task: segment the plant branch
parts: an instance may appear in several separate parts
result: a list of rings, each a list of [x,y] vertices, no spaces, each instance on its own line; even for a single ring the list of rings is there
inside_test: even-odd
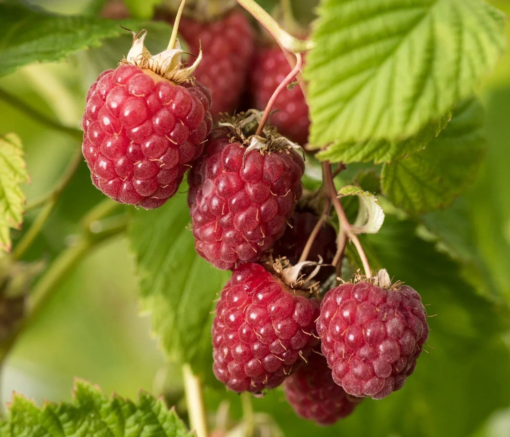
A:
[[[15,259],[20,259],[33,242],[42,229],[47,220],[51,214],[61,194],[76,172],[81,162],[82,158],[81,150],[77,149],[70,163],[66,169],[62,177],[57,183],[52,192],[35,201],[31,205],[27,206],[27,210],[33,209],[43,205],[45,205],[28,230],[16,246],[13,255]]]
[[[282,91],[288,87],[292,82],[301,69],[303,64],[301,54],[297,53],[296,55],[296,65],[292,70],[279,85],[271,97],[268,103],[265,108],[263,116],[256,132],[256,135],[260,136],[262,134],[264,126],[268,119],[272,111],[272,109]]]
[[[335,257],[336,262],[338,263],[345,248],[345,245],[347,238],[352,241],[357,250],[363,265],[366,277],[372,277],[372,272],[367,257],[357,236],[353,230],[351,225],[348,220],[344,210],[338,198],[329,161],[322,162],[322,165],[324,178],[328,188],[330,197],[338,216],[340,229],[339,230],[337,253]],[[344,234],[346,238],[341,235]]]
[[[0,99],[21,111],[39,123],[51,129],[59,131],[68,135],[77,141],[81,142],[83,138],[83,132],[78,129],[60,124],[59,122],[36,110],[19,99],[4,90],[0,89]]]
[[[196,432],[197,437],[208,437],[208,430],[201,384],[197,376],[194,375],[189,364],[184,364],[182,368],[183,374],[186,399],[191,428]]]

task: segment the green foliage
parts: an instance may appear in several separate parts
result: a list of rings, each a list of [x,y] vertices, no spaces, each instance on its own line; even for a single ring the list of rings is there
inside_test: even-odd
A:
[[[187,228],[190,220],[185,196],[179,195],[157,210],[133,212],[129,233],[132,248],[135,253],[143,308],[151,313],[154,330],[166,352],[182,362],[189,362],[197,373],[211,373],[212,363],[212,353],[207,353],[210,349],[210,314],[214,308],[214,301],[228,277],[228,273],[216,270],[196,254],[192,232]],[[186,190],[181,186],[181,192]]]
[[[68,55],[88,48],[100,46],[103,39],[116,37],[125,32],[116,21],[89,17],[51,15],[40,10],[31,10],[20,5],[7,3],[9,4],[1,4],[0,25],[2,32],[0,39],[0,77],[8,74],[25,65],[37,62],[49,62],[62,60]],[[141,24],[131,20],[122,22],[123,25],[136,29]]]
[[[23,149],[20,138],[14,134],[8,134],[0,140],[0,250],[10,251],[11,247],[10,228],[19,229],[22,223],[25,203],[25,196],[19,184],[28,182],[29,178],[23,156]]]
[[[305,76],[310,81],[309,100],[312,122],[310,142],[318,146],[323,146],[331,142],[345,143],[378,140],[398,141],[415,135],[429,123],[440,120],[456,102],[471,95],[475,86],[484,75],[493,68],[504,47],[504,15],[481,0],[352,0],[348,1],[324,0],[319,9],[319,19],[312,35],[317,47],[308,55]]]
[[[475,178],[485,150],[485,140],[481,130],[483,123],[484,114],[483,109],[478,101],[474,99],[460,104],[454,111],[452,120],[439,137],[432,141],[426,149],[407,158],[384,165],[382,172],[382,187],[383,191],[393,203],[414,214],[430,211],[448,206]]]
[[[144,392],[140,392],[138,404],[115,395],[109,399],[96,388],[85,382],[77,381],[74,390],[74,399],[72,403],[52,404],[46,404],[40,409],[32,402],[19,395],[15,395],[9,408],[10,412],[9,419],[0,424],[0,437],[64,437],[68,436],[109,437],[185,437],[189,435],[183,423],[173,410],[169,411],[162,400],[156,400]]]

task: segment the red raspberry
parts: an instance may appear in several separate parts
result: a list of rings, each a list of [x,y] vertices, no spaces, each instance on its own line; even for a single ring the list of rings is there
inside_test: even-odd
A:
[[[217,118],[220,113],[231,113],[237,108],[241,96],[244,90],[248,72],[254,48],[254,37],[252,29],[248,20],[243,12],[238,10],[234,10],[219,20],[205,23],[195,21],[185,17],[181,21],[180,33],[188,44],[193,55],[198,55],[201,42],[203,53],[203,58],[195,73],[196,77],[210,89],[213,99],[211,110],[213,117]]]
[[[284,381],[284,388],[287,400],[298,415],[306,419],[314,421],[320,425],[331,425],[340,419],[344,418],[351,414],[360,400],[347,394],[344,389],[335,383],[332,378],[331,370],[328,366],[325,358],[317,353],[312,353],[307,360],[307,364],[301,366],[289,377]]]
[[[202,153],[204,140],[211,128],[212,120],[209,111],[211,100],[210,94],[203,85],[189,77],[179,85],[148,69],[133,65],[121,65],[116,69],[103,72],[89,90],[82,125],[84,130],[83,153],[91,172],[93,184],[105,194],[118,202],[140,206],[147,209],[157,208],[175,194],[189,165]]]
[[[256,52],[250,75],[253,104],[257,109],[263,110],[274,92],[291,70],[287,60],[280,48],[263,48]],[[280,133],[295,142],[302,145],[308,142],[309,125],[310,125],[308,108],[303,93],[298,85],[291,89],[284,90],[279,96],[273,108],[276,112],[270,116],[270,123],[276,127]]]
[[[289,225],[281,238],[277,240],[272,250],[272,255],[274,258],[281,257],[286,257],[293,266],[297,263],[305,247],[309,237],[318,221],[319,217],[313,212],[306,210],[297,210],[289,221]],[[308,256],[308,261],[319,261],[319,255],[322,259],[324,264],[331,264],[336,252],[336,231],[329,223],[325,223],[320,229],[315,239]],[[335,267],[331,266],[324,266],[313,279],[322,283],[335,273]],[[303,273],[309,273],[315,268],[311,267],[306,267]]]
[[[188,202],[190,207],[197,252],[217,268],[227,270],[246,262],[255,262],[284,233],[288,219],[292,216],[295,204],[302,194],[301,178],[304,171],[304,162],[300,155],[293,150],[286,148],[269,152],[253,150],[247,152],[245,146],[237,141],[231,142],[227,129],[219,128],[213,130],[205,146],[204,154],[189,173],[189,189]]]
[[[322,341],[322,351],[332,369],[333,379],[350,394],[358,397],[369,396],[375,399],[381,399],[402,387],[407,377],[413,373],[416,363],[429,332],[426,313],[419,294],[409,286],[396,284],[389,289],[379,287],[366,280],[357,284],[347,283],[335,288],[328,292],[321,304],[321,312],[316,326]]]
[[[294,368],[310,355],[313,347],[319,343],[315,333],[315,321],[319,313],[319,307],[316,301],[299,295],[300,293],[287,287],[277,276],[271,274],[259,264],[250,263],[243,265],[234,271],[232,277],[223,290],[217,306],[212,331],[214,364],[213,369],[217,378],[233,391],[259,393],[264,389],[273,388],[281,384]]]

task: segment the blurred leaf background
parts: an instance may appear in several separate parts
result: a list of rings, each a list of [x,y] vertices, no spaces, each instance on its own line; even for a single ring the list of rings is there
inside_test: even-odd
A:
[[[485,130],[488,140],[488,150],[476,183],[447,210],[424,214],[421,225],[401,220],[391,210],[380,234],[366,240],[373,262],[380,260],[395,274],[423,292],[425,302],[434,302],[428,310],[437,316],[432,320],[431,349],[420,360],[417,371],[402,390],[386,401],[365,401],[353,416],[333,428],[321,428],[297,419],[279,389],[260,400],[254,400],[254,410],[270,413],[286,435],[440,436],[507,437],[510,433],[510,342],[507,307],[510,303],[510,180],[508,172],[510,153],[510,53],[506,53],[492,77],[479,90],[487,111]],[[14,390],[41,402],[45,399],[55,401],[70,400],[74,377],[79,377],[100,385],[105,393],[116,392],[134,399],[141,388],[156,395],[164,393],[170,404],[183,402],[180,368],[165,359],[151,333],[149,318],[141,316],[134,260],[127,238],[112,239],[85,258],[59,287],[41,315],[19,340],[2,373],[1,398],[4,403]],[[129,47],[131,36],[107,40],[103,46],[73,55],[66,61],[25,67],[0,79],[0,86],[36,108],[70,126],[79,126],[87,89],[103,69],[114,67]],[[0,133],[16,132],[23,141],[31,184],[23,186],[29,202],[47,192],[57,180],[79,144],[58,133],[46,129],[0,99]],[[44,230],[25,258],[31,260],[54,258],[78,229],[79,218],[103,197],[92,185],[86,166],[83,162],[78,173],[64,193]],[[29,2],[61,14],[95,14],[103,7],[102,0],[33,0]],[[233,415],[241,416],[241,404],[238,396],[211,387],[207,392],[207,402],[212,414],[222,399],[230,399]],[[143,19],[148,18],[147,2],[129,0],[128,6]],[[167,38],[164,28],[158,27],[151,35],[151,48]],[[504,0],[492,0],[495,6],[510,14],[510,3]],[[312,2],[295,1],[297,10],[306,15]],[[28,227],[35,215],[26,215],[24,227]]]

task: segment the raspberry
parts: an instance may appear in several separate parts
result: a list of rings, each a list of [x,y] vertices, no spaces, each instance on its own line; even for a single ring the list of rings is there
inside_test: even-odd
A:
[[[276,276],[267,271],[259,264],[250,263],[243,265],[234,271],[232,277],[223,290],[217,306],[212,331],[214,364],[213,369],[217,379],[224,383],[231,391],[259,393],[264,389],[271,389],[281,384],[294,368],[310,355],[313,347],[318,344],[318,339],[315,335],[315,321],[319,313],[319,306],[316,301],[302,296],[300,292],[290,289]]]
[[[186,18],[182,18],[181,34],[188,44],[193,55],[198,55],[201,45],[204,52],[202,61],[195,72],[196,77],[210,89],[214,100],[211,109],[212,117],[217,118],[220,113],[231,113],[237,108],[246,83],[248,71],[254,48],[254,36],[249,22],[244,13],[238,10],[234,10],[219,20],[203,23]]]
[[[289,64],[280,48],[265,48],[256,51],[250,75],[253,104],[257,109],[264,109],[274,92],[291,70]],[[270,122],[285,136],[299,144],[306,144],[308,140],[309,127],[310,123],[308,113],[308,108],[303,93],[298,85],[291,89],[283,90],[272,109],[277,111],[270,118]]]
[[[307,364],[301,366],[289,377],[285,380],[284,385],[285,394],[288,401],[298,415],[306,419],[314,421],[320,425],[331,425],[340,419],[344,418],[351,414],[360,400],[347,394],[344,389],[335,383],[332,378],[331,370],[328,366],[325,358],[317,353],[312,353],[307,360]]]
[[[289,221],[289,226],[281,238],[277,240],[273,248],[272,253],[274,258],[281,257],[285,257],[294,265],[297,263],[306,245],[308,239],[319,219],[313,212],[306,210],[297,210]],[[329,223],[325,223],[320,229],[315,239],[308,256],[308,260],[313,261],[319,261],[320,256],[325,264],[330,264],[333,260],[336,250],[336,231]],[[323,266],[314,279],[322,283],[327,280],[335,271],[334,266]],[[314,267],[306,267],[303,272],[311,272]]]
[[[301,178],[304,170],[304,162],[300,155],[292,149],[282,148],[268,152],[256,150],[249,151],[239,142],[231,139],[226,128],[219,128],[213,130],[206,143],[203,155],[190,172],[188,177],[189,187],[188,201],[190,208],[197,252],[217,268],[227,270],[247,262],[254,262],[282,236],[286,227],[286,221],[292,216],[295,204],[302,194]]]
[[[381,399],[402,387],[407,377],[413,373],[423,345],[428,337],[427,315],[419,294],[409,286],[396,284],[389,288],[386,283],[382,287],[375,285],[368,281],[344,284],[329,291],[322,302],[320,316],[317,322],[317,329],[322,341],[322,351],[332,369],[333,379],[349,394],[360,397],[369,396],[375,399]],[[387,274],[383,269],[383,273],[387,279]]]
[[[212,120],[209,111],[211,100],[210,94],[204,86],[191,78],[184,81],[180,85],[148,69],[133,65],[122,65],[115,69],[103,72],[89,90],[82,124],[84,131],[83,154],[91,172],[93,184],[105,194],[118,202],[140,206],[147,209],[157,208],[175,194],[189,165],[202,153],[204,140],[211,128]]]

